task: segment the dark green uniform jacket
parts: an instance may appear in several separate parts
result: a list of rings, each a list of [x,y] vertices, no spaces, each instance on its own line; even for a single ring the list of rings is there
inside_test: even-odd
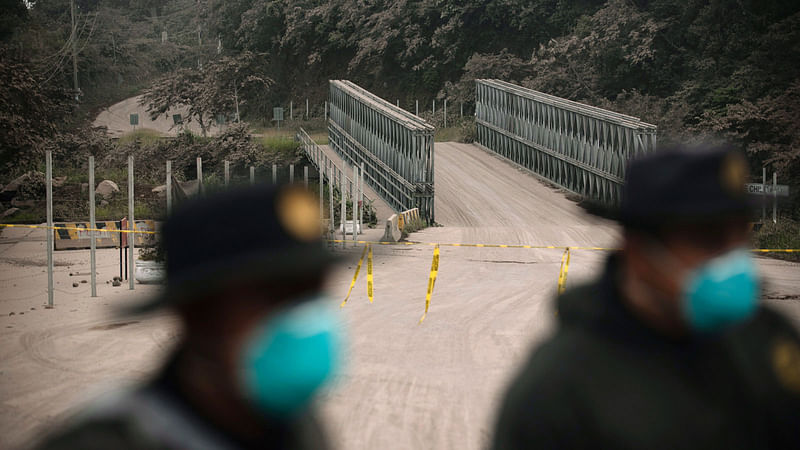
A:
[[[603,275],[597,282],[566,292],[558,301],[559,327],[555,335],[539,347],[513,383],[504,401],[494,436],[494,448],[595,449],[738,449],[800,448],[800,341],[794,328],[776,313],[763,306],[753,319],[715,336],[693,337],[678,341],[666,339],[635,319],[623,304],[617,286],[618,256],[611,256]]]
[[[224,432],[196,413],[188,396],[176,382],[174,374],[174,363],[170,363],[162,374],[151,383],[137,390],[119,395],[92,409],[75,424],[49,438],[40,448],[49,450],[106,449],[248,449],[327,449],[321,428],[310,411],[287,422],[264,421],[267,438],[256,441],[242,441]]]

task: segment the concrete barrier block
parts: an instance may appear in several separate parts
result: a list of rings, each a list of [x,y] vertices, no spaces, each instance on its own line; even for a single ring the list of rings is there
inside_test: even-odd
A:
[[[385,227],[385,232],[381,242],[398,242],[402,236],[401,231],[399,227],[399,216],[396,214],[394,214],[387,219]]]

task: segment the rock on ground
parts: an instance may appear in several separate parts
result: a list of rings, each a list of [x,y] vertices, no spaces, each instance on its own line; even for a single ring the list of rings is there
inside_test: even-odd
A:
[[[106,199],[112,197],[114,193],[119,192],[120,190],[117,184],[110,180],[102,180],[98,185],[95,192],[98,195]]]

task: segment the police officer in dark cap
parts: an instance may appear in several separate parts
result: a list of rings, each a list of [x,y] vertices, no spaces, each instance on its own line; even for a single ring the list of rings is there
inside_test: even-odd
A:
[[[748,205],[744,190],[748,169],[743,155],[727,148],[676,148],[636,160],[629,166],[619,217],[623,227],[622,250],[610,256],[598,281],[566,291],[557,301],[559,323],[554,335],[538,347],[511,385],[501,409],[493,441],[494,448],[679,449],[741,449],[800,448],[800,342],[796,329],[775,311],[759,303],[761,283],[749,248]]]
[[[84,416],[42,445],[49,449],[231,449],[242,448],[325,449],[327,445],[312,405],[315,392],[335,373],[341,357],[341,333],[336,314],[321,292],[324,278],[333,260],[320,241],[321,228],[316,201],[302,189],[287,186],[228,191],[188,203],[163,226],[163,241],[167,257],[167,286],[163,294],[142,309],[172,308],[183,323],[183,335],[172,358],[152,381],[91,409]]]

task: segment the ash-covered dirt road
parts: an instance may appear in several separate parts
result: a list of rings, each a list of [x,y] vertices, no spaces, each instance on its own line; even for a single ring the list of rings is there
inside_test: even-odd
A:
[[[108,136],[116,138],[136,130],[147,129],[158,133],[164,136],[176,136],[185,129],[197,135],[202,135],[202,129],[196,121],[189,122],[189,112],[187,107],[176,107],[159,116],[154,120],[150,118],[146,106],[140,105],[141,95],[126,99],[108,107],[100,112],[93,123],[94,127],[106,127]],[[220,130],[215,122],[207,130],[207,135],[212,136],[218,134]],[[184,125],[174,125],[173,114],[181,114]],[[129,122],[132,114],[138,115],[138,125],[134,126]]]
[[[561,250],[441,247],[441,260],[430,312],[421,325],[433,246],[375,246],[375,303],[367,302],[364,267],[348,304],[341,311],[349,329],[350,346],[347,365],[337,383],[322,398],[322,410],[334,445],[342,449],[484,448],[490,439],[497,404],[510,377],[535,344],[551,330],[555,320],[552,304],[562,254]],[[41,266],[28,265],[44,259],[43,244],[25,240],[3,245],[3,240],[14,237],[7,228],[0,237],[0,443],[1,448],[23,447],[79,408],[79,401],[102,395],[116,379],[128,382],[144,379],[177,338],[176,320],[168,316],[127,320],[109,317],[109,308],[137,300],[124,288],[101,286],[100,299],[90,299],[87,292],[70,292],[68,272],[86,271],[88,252],[57,253],[57,281],[61,281],[56,310],[41,310],[46,282]],[[436,145],[436,220],[442,225],[413,234],[409,239],[417,242],[614,246],[618,232],[614,224],[587,216],[561,193],[473,145],[445,143]],[[800,265],[760,258],[759,264],[769,283],[768,292],[772,297],[800,293]],[[597,275],[607,252],[573,251],[568,286]],[[333,272],[327,289],[336,304],[344,297],[355,269],[353,259],[362,249],[346,249],[352,260]],[[775,304],[800,321],[800,300],[774,300]],[[101,261],[101,281],[114,276],[114,255],[109,253]],[[137,286],[137,295],[152,295],[152,288]],[[93,389],[91,396],[80,394],[86,389]],[[26,310],[25,316],[7,314]]]

